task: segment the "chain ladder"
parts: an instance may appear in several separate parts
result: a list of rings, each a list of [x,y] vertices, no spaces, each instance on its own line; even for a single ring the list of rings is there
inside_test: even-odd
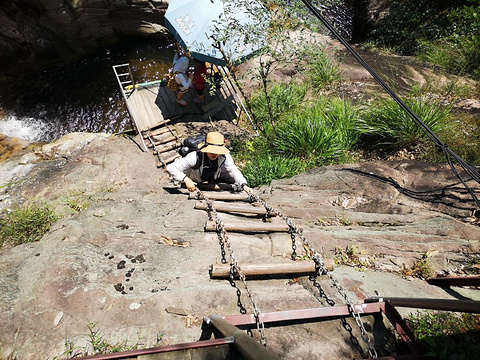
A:
[[[271,207],[266,202],[256,195],[248,191],[249,201],[254,202],[256,201],[261,203],[265,208],[268,213],[273,213],[285,220],[292,233],[297,235],[302,240],[304,248],[308,256],[314,260],[319,275],[327,275],[333,285],[344,299],[351,314],[360,330],[363,341],[367,344],[369,349],[368,351],[371,358],[377,358],[378,355],[373,345],[369,335],[362,322],[360,314],[348,296],[345,291],[333,277],[326,267],[320,254],[315,250],[313,248],[303,234],[302,230],[297,228],[293,221],[278,210]],[[322,289],[322,293],[325,294]]]
[[[196,193],[196,197],[205,200],[207,204],[207,210],[209,213],[209,217],[215,220],[220,243],[227,247],[230,257],[230,284],[237,289],[238,304],[240,308],[240,313],[245,314],[246,310],[241,303],[240,297],[241,293],[233,279],[235,275],[238,275],[242,282],[253,309],[253,314],[255,318],[257,329],[259,332],[261,340],[261,344],[265,347],[267,346],[267,340],[264,333],[265,328],[262,320],[261,319],[261,313],[257,305],[247,284],[245,275],[242,272],[238,260],[236,260],[222,220],[219,216],[218,213],[214,207],[213,203],[204,193],[197,189]]]

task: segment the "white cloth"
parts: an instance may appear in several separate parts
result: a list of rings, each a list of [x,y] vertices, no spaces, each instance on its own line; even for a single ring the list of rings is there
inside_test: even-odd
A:
[[[203,165],[198,169],[192,169],[197,163],[197,151],[192,151],[184,157],[178,158],[172,163],[166,166],[166,168],[175,181],[183,181],[186,176],[187,176],[196,183],[201,183],[201,176],[203,169]],[[233,158],[229,153],[224,155],[219,155],[217,159],[219,165],[214,177],[215,180],[221,177],[221,175],[226,173],[231,176],[237,185],[247,184],[246,179],[235,164]]]
[[[173,70],[172,70],[175,75],[175,81],[181,86],[179,91],[183,93],[187,92],[190,87],[192,83],[192,79],[189,78],[186,73],[188,69],[189,65],[189,59],[185,56],[179,56],[178,53],[175,53],[173,64]]]

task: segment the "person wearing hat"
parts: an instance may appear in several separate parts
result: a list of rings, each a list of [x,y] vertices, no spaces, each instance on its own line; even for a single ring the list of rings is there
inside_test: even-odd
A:
[[[208,182],[213,182],[217,183],[222,182],[236,185],[237,189],[242,189],[246,191],[251,191],[244,176],[235,164],[233,159],[224,143],[224,136],[218,132],[208,132],[204,143],[198,145],[199,150],[190,152],[184,157],[179,158],[167,166],[167,170],[174,180],[184,182],[189,191],[195,191],[197,183]]]

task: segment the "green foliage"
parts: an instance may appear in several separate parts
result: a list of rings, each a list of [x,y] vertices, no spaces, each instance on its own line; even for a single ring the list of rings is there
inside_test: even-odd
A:
[[[12,211],[2,218],[0,218],[0,246],[8,245],[15,246],[25,243],[39,241],[55,222],[58,218],[50,208],[46,205],[40,206],[32,205]]]
[[[402,275],[408,277],[413,277],[423,279],[427,279],[433,276],[434,272],[433,268],[428,258],[428,254],[424,254],[421,258],[414,263],[411,268],[407,268],[403,264]]]
[[[429,61],[451,73],[470,76],[477,79],[480,77],[480,61],[478,61],[480,54],[480,4],[476,1],[465,1],[408,0],[399,2],[391,2],[388,14],[383,18],[378,27],[369,34],[369,41],[373,41],[377,46],[390,48],[403,55],[417,55],[424,59]]]
[[[427,138],[425,133],[422,129],[410,116],[402,107],[391,98],[379,100],[374,103],[365,111],[364,116],[359,125],[359,129],[363,136],[364,143],[369,146],[374,143],[376,148],[381,147],[388,149],[410,148],[418,143],[426,140]],[[450,109],[424,98],[416,98],[407,98],[404,102],[432,132],[437,133],[446,128],[450,113]]]
[[[305,165],[299,158],[289,158],[278,156],[268,153],[264,153],[254,157],[248,161],[242,171],[247,180],[249,185],[256,187],[264,184],[268,184],[273,180],[291,177],[307,169]]]
[[[307,89],[307,85],[299,85],[292,83],[286,84],[275,84],[269,88],[269,94],[272,114],[275,119],[280,119],[298,108],[306,95]],[[267,132],[272,130],[271,123],[269,122],[270,116],[264,91],[257,91],[250,100],[250,104],[255,114],[258,124],[263,130]]]
[[[308,56],[310,59],[307,69],[308,73],[308,77],[307,81],[310,81],[312,87],[318,89],[324,88],[333,83],[337,81],[341,80],[340,70],[333,60],[331,56],[328,55],[326,51],[321,49],[317,47],[310,47]]]
[[[420,346],[427,350],[426,356],[437,359],[473,359],[477,357],[480,350],[480,314],[440,312],[428,310],[412,314],[406,320],[414,332]]]
[[[66,357],[70,358],[83,357],[95,355],[106,354],[136,350],[146,348],[144,345],[137,342],[133,344],[129,345],[127,339],[117,343],[113,343],[106,339],[102,334],[95,323],[89,322],[88,327],[89,332],[86,336],[88,337],[88,341],[87,345],[80,347],[76,346],[73,342],[67,339],[65,342],[65,347],[66,349],[64,353],[54,359],[61,359]],[[163,334],[157,334],[156,343],[152,346],[158,346],[163,338]]]
[[[308,107],[303,112],[298,112],[279,126],[273,148],[275,151],[288,157],[299,157],[303,159],[318,157],[325,159],[337,158],[342,156],[346,152],[356,143],[356,138],[355,123],[357,119],[355,109],[349,102],[338,99],[327,100],[321,99],[315,103]]]

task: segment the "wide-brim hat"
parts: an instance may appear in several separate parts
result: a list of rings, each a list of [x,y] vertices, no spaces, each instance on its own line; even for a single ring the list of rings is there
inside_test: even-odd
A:
[[[202,143],[198,146],[201,152],[217,154],[221,155],[229,153],[229,150],[225,146],[224,136],[218,132],[209,132],[206,137],[205,143]]]

